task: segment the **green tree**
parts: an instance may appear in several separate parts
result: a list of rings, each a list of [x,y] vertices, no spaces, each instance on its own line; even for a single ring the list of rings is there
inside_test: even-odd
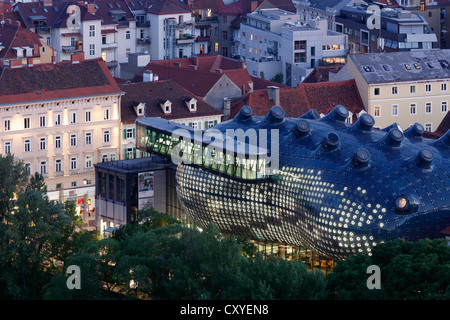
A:
[[[270,79],[270,81],[278,83],[283,84],[284,77],[283,73],[279,72],[280,73],[275,74],[275,76]]]
[[[391,242],[377,245],[372,251],[372,256],[359,254],[338,262],[333,271],[328,277],[328,291],[332,299],[388,299],[403,300],[412,299],[416,300],[429,299],[450,299],[450,247],[444,239],[425,239],[414,242],[410,242],[399,239]],[[370,275],[366,273],[369,265],[376,265],[380,268],[381,276],[381,289],[367,289],[366,280]]]
[[[64,205],[49,200],[46,194],[46,188],[40,175],[35,175],[32,182],[27,183],[24,175],[26,171],[22,162],[16,162],[10,157],[0,157],[0,165],[2,173],[0,189],[5,190],[9,196],[2,198],[2,222],[0,226],[0,297],[10,299],[42,299],[43,288],[58,267],[59,263],[57,253],[66,241],[74,235],[74,225],[71,217],[75,213],[67,211]]]

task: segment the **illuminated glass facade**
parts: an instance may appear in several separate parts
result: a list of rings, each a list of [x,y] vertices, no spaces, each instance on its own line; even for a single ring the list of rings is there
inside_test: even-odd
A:
[[[439,232],[450,225],[450,200],[447,196],[450,190],[450,132],[437,141],[423,138],[424,128],[418,123],[404,132],[395,124],[382,130],[373,130],[374,120],[369,114],[364,114],[352,125],[347,124],[348,111],[342,106],[338,106],[322,119],[314,110],[298,118],[285,118],[283,109],[275,105],[266,117],[252,116],[250,107],[245,106],[235,118],[214,127],[225,135],[228,129],[278,129],[278,168],[269,175],[260,176],[244,179],[227,171],[223,171],[198,163],[179,163],[176,174],[177,192],[182,206],[189,218],[203,228],[214,222],[224,234],[242,235],[258,241],[269,241],[305,247],[332,259],[340,259],[359,252],[370,253],[373,247],[379,243],[399,238],[410,240],[439,237]],[[154,130],[164,129],[160,123],[149,121],[143,127]],[[171,128],[166,127],[168,135]]]

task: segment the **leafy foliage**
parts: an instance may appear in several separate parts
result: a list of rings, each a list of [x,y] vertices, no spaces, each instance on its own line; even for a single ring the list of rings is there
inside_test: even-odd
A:
[[[402,240],[397,240],[379,245],[374,248],[371,256],[359,254],[337,263],[332,273],[328,278],[328,288],[331,298],[340,299],[379,299],[402,300],[411,299],[418,300],[439,299],[448,300],[450,296],[450,247],[445,239],[424,239],[416,242],[410,242]],[[368,278],[367,269],[369,265],[376,265],[380,268],[381,276],[381,289],[367,289],[366,280]]]

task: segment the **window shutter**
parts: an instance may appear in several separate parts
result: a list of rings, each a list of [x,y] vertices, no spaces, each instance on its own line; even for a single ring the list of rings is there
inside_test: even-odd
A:
[[[133,136],[131,137],[135,138],[135,128],[133,128]]]
[[[133,148],[133,159],[136,159],[136,148]]]
[[[128,130],[124,129],[123,130],[123,138],[126,139],[127,138],[127,134],[126,131]]]
[[[216,125],[218,121],[216,120],[214,120],[214,125]]]

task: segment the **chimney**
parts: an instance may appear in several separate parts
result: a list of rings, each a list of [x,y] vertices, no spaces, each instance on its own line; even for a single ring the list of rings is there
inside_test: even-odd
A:
[[[39,57],[40,55],[39,45],[37,44],[33,44],[33,56],[35,57]]]
[[[246,69],[246,62],[243,60],[239,60],[238,63],[238,68],[241,69]]]
[[[189,69],[193,70],[197,70],[199,68],[195,65],[189,65]]]
[[[52,6],[52,0],[43,0],[43,5],[46,6]]]
[[[151,70],[147,70],[143,72],[143,82],[153,82],[154,76],[153,78],[153,74]]]
[[[223,73],[223,69],[216,69],[216,71],[215,69],[216,73],[221,74]]]
[[[226,97],[224,99],[224,109],[223,107],[224,115],[225,120],[230,115],[231,111],[231,99],[230,99]]]
[[[18,68],[22,67],[22,59],[11,59],[10,62],[10,67],[13,68]]]
[[[280,104],[280,88],[276,86],[267,86],[267,92],[269,99],[272,99],[275,105],[279,106]]]
[[[27,63],[28,67],[32,67],[33,65],[33,58],[27,58]]]
[[[71,57],[71,60],[73,64],[78,63],[84,60],[84,53],[82,52],[78,52],[80,53],[73,54]]]
[[[16,21],[17,26],[20,28],[21,26],[21,22],[20,21]]]
[[[87,7],[88,11],[90,14],[94,14],[96,13],[96,9],[95,4],[91,3],[93,4],[88,4]]]
[[[56,64],[56,56],[53,55],[51,58],[53,59],[51,59],[53,64]]]

